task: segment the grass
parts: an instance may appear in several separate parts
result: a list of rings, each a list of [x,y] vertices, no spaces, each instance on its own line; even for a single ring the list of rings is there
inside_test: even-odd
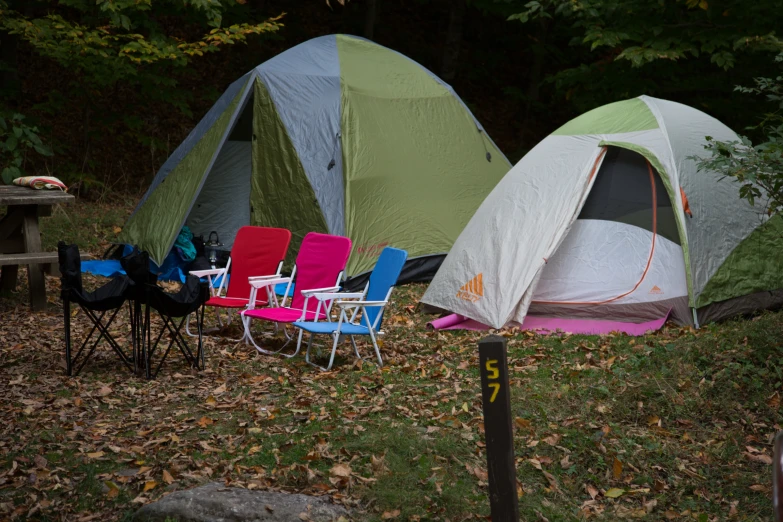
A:
[[[101,256],[116,238],[125,222],[130,215],[134,207],[135,199],[118,195],[112,203],[95,203],[78,201],[75,205],[63,206],[56,206],[53,210],[51,217],[43,218],[41,224],[42,247],[44,251],[55,251],[57,242],[61,240],[78,244],[81,250],[91,253],[95,256]]]
[[[486,465],[476,344],[483,334],[435,332],[425,329],[428,318],[412,311],[424,287],[416,285],[396,289],[382,349],[387,364],[381,371],[372,364],[355,364],[346,345],[332,372],[322,373],[295,359],[258,356],[247,347],[217,338],[207,340],[208,370],[192,374],[176,355],[170,358],[157,380],[150,383],[124,374],[105,347],[77,378],[65,378],[55,356],[61,353],[61,318],[56,299],[57,280],[49,277],[50,310],[33,316],[28,313],[23,283],[11,297],[0,300],[0,390],[5,398],[0,409],[0,518],[74,519],[95,515],[101,520],[126,520],[138,506],[169,492],[217,479],[246,488],[271,488],[329,496],[351,508],[357,520],[467,520],[489,516]],[[765,313],[696,330],[669,326],[651,336],[540,336],[518,331],[507,331],[520,511],[523,520],[614,520],[630,518],[653,520],[771,520],[771,440],[781,424],[780,402],[783,313]],[[78,224],[102,216],[98,231],[114,230],[128,210],[110,210],[79,204],[68,215]],[[73,238],[89,249],[104,247],[90,232],[72,230]],[[45,221],[47,237],[56,236],[65,224],[57,215]],[[82,317],[75,317],[77,330],[85,325]]]

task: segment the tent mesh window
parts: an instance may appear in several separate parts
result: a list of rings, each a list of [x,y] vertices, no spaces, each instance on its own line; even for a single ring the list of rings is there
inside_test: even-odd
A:
[[[616,147],[609,147],[594,184],[586,202],[577,219],[605,220],[619,222],[639,227],[653,232],[653,194],[647,162],[645,158],[636,152]],[[680,245],[674,212],[671,201],[659,175],[653,168],[657,208],[657,234]]]

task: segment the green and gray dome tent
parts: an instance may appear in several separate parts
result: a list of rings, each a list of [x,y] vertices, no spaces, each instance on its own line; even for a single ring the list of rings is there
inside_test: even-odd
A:
[[[451,87],[417,63],[396,52],[355,36],[331,35],[309,40],[267,61],[234,82],[163,165],[119,237],[121,241],[149,251],[154,262],[162,263],[182,226],[187,224],[196,235],[217,231],[228,249],[239,227],[247,224],[291,229],[294,237],[289,255],[294,257],[303,236],[311,231],[349,236],[354,243],[347,276],[356,276],[371,270],[384,246],[391,245],[409,251],[410,259],[404,277],[411,281],[425,276],[434,270],[485,197],[511,166]]]
[[[738,139],[736,134],[714,118],[683,104],[643,96],[597,108],[567,123],[537,145],[505,176],[483,203],[459,237],[422,299],[425,304],[451,311],[493,327],[522,322],[527,315],[633,322],[661,318],[671,309],[672,317],[683,325],[709,321],[783,303],[783,221],[780,216],[768,217],[759,203],[755,208],[738,196],[738,185],[714,172],[698,171],[693,156],[703,156],[706,135],[725,141]]]

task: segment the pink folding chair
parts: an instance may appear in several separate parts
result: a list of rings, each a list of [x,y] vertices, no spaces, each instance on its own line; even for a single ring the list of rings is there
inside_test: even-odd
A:
[[[259,278],[251,277],[249,281],[252,288],[248,308],[241,313],[245,332],[245,339],[249,340],[260,353],[269,354],[279,353],[293,338],[285,329],[285,324],[301,321],[316,321],[327,318],[334,298],[333,293],[338,291],[351,250],[351,239],[344,237],[312,232],[304,236],[291,277]],[[275,322],[276,327],[282,325],[287,341],[279,350],[269,351],[262,348],[256,343],[251,334],[250,325],[253,319]],[[271,302],[268,308],[256,308],[258,290],[265,290]],[[274,292],[274,285],[287,283],[286,291],[281,304]],[[294,277],[295,288],[290,306],[285,306]],[[299,351],[299,346],[293,354],[282,354],[288,357],[294,357]]]
[[[245,226],[240,228],[236,235],[229,260],[225,268],[191,271],[192,275],[209,278],[209,286],[212,291],[212,297],[206,302],[206,306],[215,307],[219,325],[223,326],[219,310],[226,309],[228,318],[226,325],[231,323],[231,310],[243,309],[248,306],[253,289],[248,281],[250,277],[270,279],[280,277],[283,264],[291,239],[291,232],[287,229],[252,226]],[[254,307],[265,306],[270,302],[268,294],[255,297]],[[214,289],[213,278],[221,277],[219,287]],[[230,268],[231,272],[227,285],[225,280]]]

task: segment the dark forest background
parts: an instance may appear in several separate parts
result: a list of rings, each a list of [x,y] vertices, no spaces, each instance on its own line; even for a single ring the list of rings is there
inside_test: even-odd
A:
[[[312,37],[333,33],[359,34],[407,55],[450,82],[512,162],[565,121],[598,105],[644,94],[686,103],[715,116],[739,132],[753,136],[757,125],[771,109],[765,97],[736,91],[736,85],[752,85],[754,78],[780,75],[780,63],[774,60],[782,48],[774,30],[783,27],[783,6],[780,0],[739,1],[721,0],[397,0],[283,0],[0,0],[0,170],[17,165],[20,173],[56,175],[88,198],[114,190],[142,191],[155,172],[231,81],[273,56]]]

